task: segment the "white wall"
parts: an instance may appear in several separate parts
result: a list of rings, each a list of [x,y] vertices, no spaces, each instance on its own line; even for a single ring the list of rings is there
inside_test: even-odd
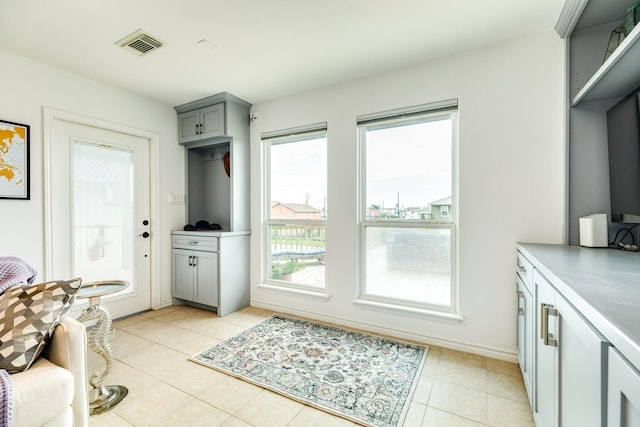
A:
[[[251,126],[251,217],[252,239],[251,304],[355,326],[507,359],[515,360],[515,245],[519,241],[561,243],[563,238],[565,159],[564,136],[564,44],[556,34],[549,32],[309,93],[254,105],[252,111],[259,112],[259,120]],[[363,114],[443,100],[459,98],[459,176],[458,273],[462,322],[455,324],[370,310],[353,304],[356,293],[356,117]],[[259,287],[262,280],[262,158],[260,134],[264,132],[321,122],[328,121],[329,149],[328,218],[326,272],[330,299],[326,301],[296,296]]]
[[[160,232],[156,237],[160,253],[154,254],[158,262],[157,277],[159,294],[155,303],[171,303],[170,286],[171,271],[169,230],[182,227],[184,223],[184,206],[168,205],[166,194],[171,193],[184,194],[184,175],[183,148],[177,144],[177,117],[172,107],[160,104],[132,93],[117,89],[11,53],[0,49],[0,86],[2,93],[0,100],[0,119],[30,125],[31,145],[31,196],[29,201],[0,199],[0,255],[11,255],[21,257],[39,272],[38,279],[44,280],[44,273],[43,158],[43,106],[50,107],[148,131],[159,134],[159,155],[160,181],[157,185],[159,210],[155,219]]]

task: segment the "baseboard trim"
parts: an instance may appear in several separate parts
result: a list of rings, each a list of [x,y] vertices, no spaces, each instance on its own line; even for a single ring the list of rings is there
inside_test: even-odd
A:
[[[453,350],[457,350],[482,356],[514,363],[518,362],[517,353],[487,346],[483,346],[422,334],[408,333],[404,331],[392,328],[384,327],[371,323],[355,321],[351,319],[335,316],[330,316],[308,311],[296,309],[286,306],[282,306],[253,299],[250,304],[254,307],[266,309],[280,313],[303,317],[334,324],[366,331],[378,334],[415,342],[427,345],[433,345]]]

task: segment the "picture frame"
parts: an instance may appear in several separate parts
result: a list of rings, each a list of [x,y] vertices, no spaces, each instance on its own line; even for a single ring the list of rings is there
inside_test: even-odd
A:
[[[23,124],[7,121],[0,119],[0,199],[15,199],[30,200],[30,126]]]

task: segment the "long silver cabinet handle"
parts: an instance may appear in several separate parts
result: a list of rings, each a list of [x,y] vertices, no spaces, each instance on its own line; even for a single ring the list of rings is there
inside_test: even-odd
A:
[[[524,304],[522,307],[520,304],[521,301],[524,300],[524,293],[521,291],[517,291],[517,296],[518,300],[517,302],[518,306],[518,310],[517,312],[518,316],[524,316],[525,314],[525,308]]]
[[[548,329],[549,325],[549,321],[548,317],[553,316],[557,317],[558,313],[557,309],[552,306],[553,305],[541,303],[541,339],[545,345],[554,347],[558,347],[558,341]]]

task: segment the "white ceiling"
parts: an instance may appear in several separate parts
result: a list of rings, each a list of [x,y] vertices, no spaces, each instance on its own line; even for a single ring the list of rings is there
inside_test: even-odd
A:
[[[564,0],[0,0],[0,48],[103,82],[134,92],[173,106],[224,91],[229,92],[252,103],[260,102],[368,76],[541,31],[553,29]],[[139,28],[165,43],[161,49],[139,57],[113,44]]]

